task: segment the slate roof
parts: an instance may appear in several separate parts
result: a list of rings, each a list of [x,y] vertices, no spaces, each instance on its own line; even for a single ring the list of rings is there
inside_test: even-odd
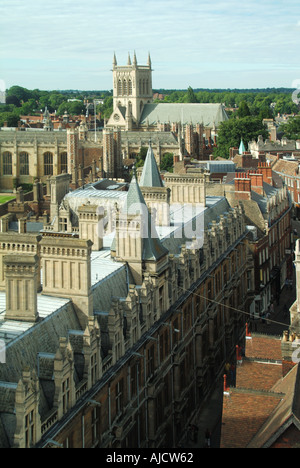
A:
[[[152,149],[151,142],[150,142],[148,150],[143,169],[139,184],[142,187],[163,187],[163,183],[160,174],[156,161],[154,154]]]
[[[163,246],[156,232],[155,227],[152,225],[151,216],[149,212],[145,201],[135,175],[134,173],[128,192],[127,198],[122,211],[130,215],[135,215],[139,214],[143,215],[143,227],[144,231],[143,240],[143,247],[142,260],[158,260],[168,254],[168,250]]]
[[[145,104],[140,120],[140,125],[155,125],[159,122],[179,122],[183,124],[204,124],[205,127],[219,126],[221,122],[229,119],[222,104],[174,103],[159,103],[157,104]]]
[[[210,172],[212,174],[218,173],[219,174],[223,174],[234,173],[234,175],[236,171],[234,161],[225,160],[221,159],[221,160],[208,161],[204,161],[198,162],[192,166],[196,167],[204,168]]]
[[[36,140],[39,144],[44,142],[54,144],[57,142],[67,144],[67,133],[65,130],[59,131],[54,131],[48,132],[43,129],[35,129],[33,130],[29,129],[25,131],[15,131],[15,129],[11,129],[3,130],[3,128],[0,132],[0,143],[10,142],[15,139],[19,144],[26,143],[35,143]]]

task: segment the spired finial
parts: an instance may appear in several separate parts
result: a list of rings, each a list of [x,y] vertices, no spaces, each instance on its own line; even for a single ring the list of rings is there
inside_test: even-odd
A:
[[[133,64],[135,67],[137,64],[136,52],[134,50]]]

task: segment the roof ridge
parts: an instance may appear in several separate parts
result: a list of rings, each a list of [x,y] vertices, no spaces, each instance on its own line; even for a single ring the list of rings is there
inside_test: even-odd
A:
[[[230,387],[230,392],[232,393],[249,394],[262,395],[260,396],[266,395],[278,398],[284,398],[286,395],[286,393],[280,392],[275,392],[271,390],[259,389],[243,387]]]

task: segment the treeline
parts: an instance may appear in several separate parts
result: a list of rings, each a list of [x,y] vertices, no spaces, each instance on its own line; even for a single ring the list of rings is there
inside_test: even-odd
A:
[[[212,89],[194,89],[190,87],[186,90],[166,90],[162,89],[154,91],[164,95],[164,99],[156,102],[182,103],[223,103],[227,108],[228,115],[232,118],[250,116],[262,118],[272,118],[279,114],[299,114],[299,108],[292,100],[293,90],[288,88],[275,88],[240,90],[236,89],[230,90]],[[17,126],[19,119],[21,115],[38,115],[47,107],[50,112],[55,112],[59,115],[63,115],[66,110],[71,115],[79,115],[87,113],[84,101],[93,102],[94,98],[104,101],[97,105],[97,113],[101,112],[101,117],[105,119],[111,115],[113,108],[113,99],[111,90],[96,91],[62,90],[45,91],[37,89],[32,90],[19,86],[13,86],[6,91],[6,103],[0,105],[0,126],[7,122],[8,126]]]
[[[7,122],[8,126],[17,126],[19,120],[21,115],[39,115],[47,107],[50,113],[56,112],[59,115],[63,115],[66,111],[71,115],[80,115],[86,113],[86,107],[83,101],[93,102],[94,99],[103,100],[105,105],[106,100],[113,94],[109,91],[75,91],[71,90],[59,91],[45,91],[37,89],[31,90],[18,86],[13,86],[6,91],[5,104],[0,104],[0,126]],[[99,111],[98,106],[96,111]]]
[[[299,114],[299,107],[292,101],[292,94],[294,90],[287,88],[272,88],[252,90],[211,90],[205,89],[197,90],[190,87],[186,90],[175,90],[171,91],[163,90],[159,90],[160,94],[164,94],[164,99],[156,102],[179,103],[223,103],[227,108],[232,109],[227,111],[229,115],[234,114],[241,106],[245,108],[246,103],[250,115],[257,116],[264,118],[271,118],[279,114]]]

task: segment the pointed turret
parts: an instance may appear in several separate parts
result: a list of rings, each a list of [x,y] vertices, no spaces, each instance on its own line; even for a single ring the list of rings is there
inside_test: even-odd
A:
[[[241,155],[246,152],[245,146],[242,139],[241,140],[239,148],[239,154]]]
[[[140,181],[140,187],[163,187],[163,183],[160,174],[156,161],[151,144],[151,140],[149,140],[149,146],[142,173]]]
[[[136,284],[142,284],[143,278],[143,272],[147,270],[148,261],[152,264],[151,270],[154,271],[153,262],[157,262],[163,257],[168,255],[168,251],[163,245],[158,237],[155,227],[140,188],[134,171],[124,207],[117,217],[116,228],[116,236],[111,247],[112,255],[114,251],[117,260],[127,262],[129,266],[130,270]]]
[[[128,60],[127,65],[130,66],[131,66],[131,60],[130,53],[128,53]]]
[[[134,165],[133,172],[133,176],[130,184],[126,201],[123,208],[123,212],[129,214],[129,215],[136,214],[140,204],[140,208],[142,211],[144,204],[146,208],[146,204],[138,183],[136,177],[136,170]]]
[[[114,52],[113,63],[113,68],[115,68],[117,66],[117,62],[116,55]]]
[[[150,69],[151,69],[152,65],[151,62],[150,51],[148,54],[148,60],[147,64]]]
[[[133,64],[135,66],[137,66],[137,62],[136,53],[134,50]]]

